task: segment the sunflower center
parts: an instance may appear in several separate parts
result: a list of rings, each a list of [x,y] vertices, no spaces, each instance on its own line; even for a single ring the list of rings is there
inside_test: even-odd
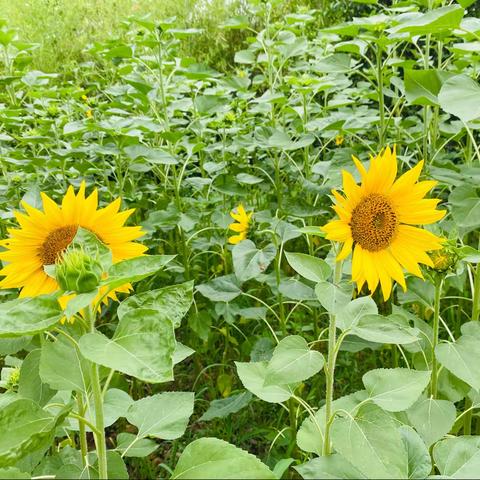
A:
[[[352,213],[350,225],[353,240],[359,244],[363,248],[370,251],[379,251],[389,246],[397,230],[397,215],[386,197],[380,194],[373,193],[363,198]]]
[[[67,225],[53,230],[47,237],[39,249],[39,255],[43,265],[50,265],[55,263],[59,257],[71,243],[77,233],[78,227],[77,225]]]

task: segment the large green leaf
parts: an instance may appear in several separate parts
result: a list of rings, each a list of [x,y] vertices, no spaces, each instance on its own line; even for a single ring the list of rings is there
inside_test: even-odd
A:
[[[18,388],[18,392],[21,397],[31,399],[43,407],[47,402],[55,393],[55,391],[50,389],[48,385],[42,381],[39,372],[42,349],[35,349],[28,354],[23,361],[20,371],[20,376]]]
[[[144,308],[151,308],[157,310],[159,314],[169,319],[173,323],[175,328],[179,327],[182,319],[188,311],[193,300],[193,282],[185,282],[185,283],[173,285],[154,290],[140,293],[129,297],[120,304],[117,311],[119,318],[123,317],[128,311]]]
[[[454,343],[448,342],[440,343],[435,349],[435,354],[439,362],[452,373],[476,390],[480,390],[480,370],[478,366],[480,363],[480,351],[479,347],[480,337],[480,328],[477,327],[478,322],[472,322],[462,325],[462,331],[464,334]]]
[[[36,334],[48,329],[60,321],[63,315],[61,308],[56,297],[47,295],[30,298],[20,298],[0,304],[0,337],[17,337]]]
[[[221,399],[213,400],[207,410],[200,419],[200,421],[208,421],[215,418],[224,418],[230,415],[230,414],[238,412],[249,404],[252,398],[252,393],[247,391]]]
[[[268,362],[263,361],[261,362],[235,362],[237,368],[237,372],[244,387],[263,400],[267,402],[276,403],[280,403],[289,399],[293,393],[295,385],[282,384],[266,385]]]
[[[408,344],[416,342],[420,339],[420,333],[418,329],[410,327],[403,316],[394,314],[387,317],[369,314],[361,317],[353,328],[351,329],[351,333],[365,340],[372,342],[391,344]]]
[[[295,335],[285,337],[281,340],[274,350],[272,357],[268,364],[265,385],[278,385],[289,384],[306,380],[321,370],[324,364],[324,356],[319,352],[314,350],[310,350],[306,341],[302,336]]]
[[[259,479],[272,480],[276,479],[272,471],[264,464],[253,455],[220,439],[206,437],[194,441],[187,446],[180,457],[171,479],[187,479],[191,480],[198,479]]]
[[[76,347],[69,342],[66,338],[61,335],[54,341],[46,341],[41,350],[39,374],[42,381],[57,390],[71,390],[83,392],[87,392],[90,381],[90,372],[88,364]]]
[[[441,475],[453,479],[478,479],[480,470],[480,437],[476,436],[462,436],[454,438],[448,438],[439,442],[434,446],[433,453],[434,458]]]
[[[10,403],[6,406],[0,409],[0,467],[10,466],[15,464],[19,460],[33,451],[40,449],[48,445],[52,439],[56,422],[54,416],[41,408],[38,404],[31,400],[27,399],[19,399]]]
[[[337,453],[326,456],[317,457],[304,464],[294,467],[302,477],[303,479],[308,480],[325,479],[352,480],[363,479],[367,478],[354,467],[343,457]]]
[[[329,282],[321,282],[316,285],[315,293],[320,303],[328,312],[332,314],[336,313],[345,307],[351,301],[351,294],[347,293],[346,289],[343,289],[339,286]]]
[[[108,277],[102,281],[102,285],[107,286],[112,289],[123,285],[126,283],[130,283],[137,282],[160,271],[163,267],[176,257],[173,255],[146,255],[122,261],[112,265],[108,271]]]
[[[167,392],[143,398],[133,403],[128,410],[126,417],[129,422],[138,428],[137,438],[154,437],[168,440],[172,440],[182,436],[188,424],[189,419],[193,412],[194,400],[194,394],[191,392]]]
[[[218,277],[204,284],[197,285],[197,289],[202,295],[215,302],[230,302],[242,293],[235,275],[232,274]]]
[[[456,414],[455,406],[452,402],[445,400],[439,400],[431,398],[427,398],[419,401],[410,408],[406,413],[409,421],[423,439],[428,448],[430,446],[449,432],[455,422]]]
[[[447,32],[459,27],[461,21],[465,12],[462,7],[458,5],[452,5],[428,11],[425,13],[419,13],[410,17],[406,16],[404,21],[402,21],[396,26],[389,30],[393,33],[408,33],[411,35],[423,35]]]
[[[250,240],[245,240],[235,245],[232,251],[232,258],[235,274],[237,278],[240,282],[244,282],[250,279],[255,278],[266,270],[276,255],[276,249],[274,245],[270,244],[261,249],[257,249],[254,243]]]
[[[136,435],[129,433],[123,432],[117,435],[117,451],[121,454],[126,457],[145,457],[149,455],[155,451],[160,445],[153,440],[147,438],[139,439]]]
[[[354,299],[337,312],[337,326],[342,330],[346,330],[355,327],[361,318],[366,315],[374,315],[378,314],[378,308],[371,296],[365,296]]]
[[[412,105],[430,105],[434,106],[439,105],[438,98],[437,98],[443,83],[452,75],[445,71],[432,69],[426,70],[418,70],[406,69],[404,73],[405,95],[408,102]]]
[[[422,480],[428,477],[432,469],[432,464],[429,452],[425,444],[422,439],[415,430],[407,425],[403,425],[398,429],[407,451],[408,461],[408,479],[417,479]]]
[[[96,363],[132,376],[146,382],[156,383],[169,381],[173,380],[173,358],[176,347],[173,323],[161,311],[150,308],[141,308],[136,310],[129,310],[122,316],[112,339],[100,333],[89,333],[81,337],[79,341],[80,350],[84,357]]]
[[[330,266],[324,260],[307,254],[291,252],[285,252],[285,255],[288,262],[293,269],[302,276],[307,279],[316,282],[326,281],[331,274],[332,270]]]
[[[369,394],[372,401],[385,410],[393,412],[397,412],[406,410],[414,404],[428,385],[430,378],[430,371],[420,371],[404,368],[395,368],[393,369],[377,369],[368,371],[362,378],[365,388]]]
[[[395,422],[388,414],[375,405],[371,404],[366,404],[360,408],[355,416],[337,417],[333,422],[331,432],[334,449],[365,476],[369,478],[395,479],[408,477],[408,463],[407,452]]]
[[[298,447],[304,451],[313,453],[322,454],[324,432],[326,419],[325,406],[323,406],[312,416],[308,416],[302,424],[297,433],[297,441]],[[332,412],[345,411],[352,415],[354,415],[359,405],[369,398],[365,390],[361,390],[334,400],[332,404]]]
[[[474,185],[461,185],[453,190],[449,197],[449,201],[452,206],[452,215],[457,225],[467,232],[476,229],[480,226],[480,192]]]
[[[442,86],[438,95],[439,103],[443,110],[458,117],[463,121],[466,122],[480,118],[480,85],[470,77],[464,74],[460,74],[452,77],[445,81]]]

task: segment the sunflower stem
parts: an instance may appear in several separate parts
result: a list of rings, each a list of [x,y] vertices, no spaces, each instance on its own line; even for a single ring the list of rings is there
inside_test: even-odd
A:
[[[431,389],[431,395],[434,399],[437,397],[438,377],[438,366],[435,354],[435,349],[438,344],[439,336],[439,328],[440,306],[441,295],[443,283],[443,278],[435,280],[434,308],[433,327],[432,352],[431,351],[432,359]]]
[[[87,444],[85,424],[79,418],[78,422],[79,426],[79,437],[82,460],[84,467],[87,466],[87,460],[88,448]],[[83,400],[82,392],[77,392],[77,404],[79,415],[83,416],[85,412],[85,408]]]
[[[94,434],[95,442],[97,451],[99,474],[99,478],[104,479],[108,479],[107,467],[106,446],[105,430],[104,417],[103,398],[99,375],[99,369],[97,364],[92,362],[91,367],[91,375],[92,391],[95,409],[95,425],[97,430]],[[92,307],[85,308],[86,319],[90,325],[91,334],[95,332],[95,316]]]
[[[336,314],[331,313],[329,317],[329,321],[328,354],[327,363],[325,367],[326,385],[325,408],[325,433],[323,447],[323,455],[326,456],[331,454],[330,436],[330,430],[332,422],[332,408],[334,388],[334,376],[336,360],[338,351],[336,337]],[[342,261],[337,261],[335,265],[334,281],[336,285],[340,282],[342,270]]]

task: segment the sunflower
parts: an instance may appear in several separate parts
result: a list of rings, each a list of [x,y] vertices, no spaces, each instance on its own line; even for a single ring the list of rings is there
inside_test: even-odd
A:
[[[229,225],[229,229],[239,234],[233,235],[228,238],[229,243],[234,244],[234,245],[247,238],[247,234],[249,229],[250,220],[253,212],[247,213],[242,205],[241,203],[238,207],[230,212],[230,216],[237,222],[234,222]]]
[[[43,212],[22,201],[26,213],[14,212],[20,228],[8,229],[9,238],[2,240],[0,244],[7,250],[0,252],[0,258],[6,265],[0,271],[0,275],[5,277],[0,282],[0,288],[20,288],[20,297],[32,297],[57,291],[59,287],[56,281],[45,273],[44,266],[54,264],[61,259],[63,253],[73,240],[79,227],[89,230],[104,244],[111,250],[114,263],[142,255],[147,247],[132,241],[144,235],[140,226],[123,226],[134,210],[119,211],[121,200],[117,199],[104,208],[98,209],[98,193],[96,189],[87,197],[85,197],[85,182],[82,182],[76,196],[72,186],[69,187],[61,205],[57,205],[50,197],[42,192]],[[116,292],[129,291],[129,284],[116,288]],[[116,300],[115,291],[111,291],[108,296]],[[62,305],[72,296],[63,297]]]
[[[379,155],[371,159],[368,171],[357,158],[352,157],[361,177],[361,185],[357,184],[352,175],[348,171],[342,170],[344,195],[332,190],[336,203],[333,207],[339,218],[331,221],[322,227],[327,239],[344,243],[336,261],[344,260],[353,250],[352,261],[352,278],[359,291],[366,282],[370,291],[374,292],[380,282],[384,300],[389,298],[394,280],[406,289],[403,269],[423,279],[419,264],[424,264],[433,268],[433,263],[426,252],[442,248],[442,239],[430,232],[414,225],[431,224],[443,218],[446,212],[436,209],[440,199],[425,199],[424,196],[436,185],[435,181],[418,181],[423,165],[423,160],[397,179],[397,161],[395,149],[391,151],[388,147]]]

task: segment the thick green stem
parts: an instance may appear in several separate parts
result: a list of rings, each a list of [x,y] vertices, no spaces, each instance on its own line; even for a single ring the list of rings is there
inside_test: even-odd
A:
[[[379,145],[382,149],[384,145],[385,131],[385,110],[384,103],[383,80],[383,72],[382,55],[383,49],[381,45],[377,43],[377,53],[376,57],[377,67],[377,89],[379,108],[380,119],[379,134]]]
[[[476,268],[474,282],[474,286],[472,300],[473,305],[472,306],[472,321],[478,321],[480,314],[480,262]]]
[[[438,376],[438,366],[435,354],[435,349],[438,344],[439,338],[439,328],[440,308],[440,304],[443,281],[443,279],[437,279],[435,283],[434,309],[433,326],[432,353],[431,351],[432,359],[431,389],[431,395],[433,398],[437,398]]]
[[[92,389],[95,411],[95,425],[97,430],[94,434],[98,460],[99,478],[104,479],[108,479],[107,467],[106,446],[104,416],[103,399],[102,390],[99,375],[99,369],[97,364],[93,363],[91,365],[91,379]],[[90,307],[85,309],[87,322],[90,324],[90,329],[92,333],[95,332],[95,316],[92,308]]]
[[[88,446],[87,444],[85,424],[79,418],[79,437],[82,460],[84,467],[87,465]],[[85,410],[82,393],[78,391],[76,395],[77,399],[77,405],[78,411],[80,416],[84,416]]]
[[[328,355],[327,362],[325,369],[326,381],[325,412],[325,433],[323,447],[323,455],[330,455],[331,451],[330,438],[330,429],[332,422],[332,410],[334,387],[334,376],[337,353],[336,342],[336,314],[330,314],[329,319]],[[334,280],[335,284],[338,284],[341,278],[342,266],[342,262],[337,262],[335,266],[335,276]]]

